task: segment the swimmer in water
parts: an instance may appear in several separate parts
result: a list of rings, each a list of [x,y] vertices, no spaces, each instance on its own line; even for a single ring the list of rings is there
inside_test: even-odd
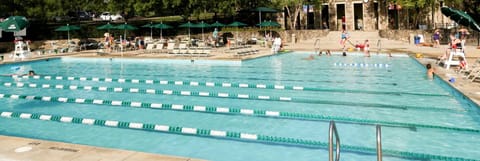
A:
[[[431,65],[432,64],[428,64],[426,65],[427,71],[427,75],[428,79],[433,79],[434,72],[435,72]]]
[[[313,54],[308,57],[306,58],[303,58],[303,60],[313,60],[314,58]]]

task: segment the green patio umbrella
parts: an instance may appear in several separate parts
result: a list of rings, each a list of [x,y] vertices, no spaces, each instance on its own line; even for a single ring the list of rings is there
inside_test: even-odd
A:
[[[234,22],[229,24],[226,26],[232,27],[236,27],[236,33],[235,37],[237,37],[238,33],[238,27],[247,26],[247,24],[240,22],[236,21]]]
[[[161,23],[153,25],[154,28],[159,29],[160,29],[160,39],[163,39],[163,29],[169,29],[173,28],[172,26],[165,24],[164,25],[162,21]]]
[[[152,39],[153,37],[153,26],[154,26],[152,22],[149,23],[142,26],[142,27],[146,28],[150,28],[150,32],[151,30],[150,34],[151,33],[150,35]]]
[[[197,28],[201,28],[202,30],[202,42],[204,39],[204,28],[212,27],[207,23],[203,23],[205,22],[203,21],[197,24],[195,24],[196,29]]]
[[[274,27],[279,27],[280,25],[280,24],[274,21],[270,21],[272,20],[268,21],[264,21],[261,23],[257,24],[257,26],[269,28]],[[266,34],[266,29],[265,31],[265,36]]]
[[[272,20],[268,21],[265,21],[261,23],[257,24],[257,26],[266,27],[279,27],[280,25],[280,24],[274,21],[270,21]]]
[[[3,31],[10,32],[17,32],[21,30],[22,30],[28,26],[28,21],[25,17],[21,16],[13,16],[9,17],[4,21],[1,23],[0,27]]]
[[[126,39],[126,31],[129,30],[134,30],[139,29],[135,27],[126,23],[122,24],[121,24],[117,26],[115,26],[115,29],[122,30],[124,30],[124,39]]]
[[[229,24],[226,26],[232,27],[236,27],[247,26],[247,24],[240,22],[236,21],[234,22]]]
[[[259,23],[263,22],[262,21],[262,12],[265,13],[275,13],[279,11],[276,10],[271,8],[265,7],[256,7],[258,8],[251,9],[251,11],[256,12],[260,13],[259,14]],[[261,25],[260,28],[262,27]]]
[[[212,27],[223,27],[227,25],[220,23],[217,21],[214,23],[209,25]]]
[[[109,23],[106,24],[98,27],[96,28],[99,30],[107,30],[116,29],[115,26]]]
[[[188,38],[190,42],[190,28],[195,27],[196,27],[196,25],[192,23],[190,21],[186,23],[180,25],[179,27],[186,28],[188,28]]]
[[[70,31],[79,30],[80,30],[80,27],[75,25],[70,25],[68,24],[64,26],[60,26],[59,28],[55,29],[55,31],[67,32],[68,33],[67,42],[69,45],[70,41]]]
[[[448,17],[452,20],[461,25],[466,26],[476,31],[479,31],[480,33],[480,27],[476,22],[470,15],[463,11],[458,10],[453,8],[446,7],[442,7],[441,10],[441,11],[444,15]]]

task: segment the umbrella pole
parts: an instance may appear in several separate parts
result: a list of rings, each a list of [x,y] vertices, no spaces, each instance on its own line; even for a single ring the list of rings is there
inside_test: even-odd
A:
[[[163,37],[163,29],[161,29],[160,38],[162,41]]]
[[[202,41],[204,41],[204,28],[202,26]]]
[[[70,48],[69,50],[70,46],[70,40],[69,29],[67,32],[67,51],[65,52],[69,52]]]
[[[150,35],[152,40],[153,38],[153,31],[152,26],[150,26],[151,30],[151,34]]]
[[[261,20],[261,11],[259,9],[259,25],[262,21]],[[262,28],[260,24],[259,28],[260,26],[260,30],[261,32],[261,28]],[[265,33],[266,35],[266,32]]]

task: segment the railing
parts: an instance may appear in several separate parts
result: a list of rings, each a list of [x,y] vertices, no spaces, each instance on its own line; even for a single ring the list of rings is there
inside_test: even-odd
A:
[[[377,54],[379,54],[381,52],[382,48],[382,44],[380,38],[377,42],[377,47],[378,49]]]
[[[377,147],[377,161],[382,161],[382,152],[381,137],[381,127],[380,125],[376,125],[376,131]]]
[[[336,152],[335,161],[339,161],[340,157],[340,141],[339,137],[335,124],[334,120],[330,121],[329,132],[329,161],[334,161],[333,150],[333,136],[335,133],[335,137],[336,141],[335,140],[336,148]]]
[[[319,54],[320,50],[320,39],[316,39],[315,43],[314,44],[314,54]]]

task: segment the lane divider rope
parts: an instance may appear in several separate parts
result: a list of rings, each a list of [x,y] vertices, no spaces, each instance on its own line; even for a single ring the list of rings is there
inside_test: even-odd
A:
[[[330,92],[353,93],[381,94],[400,95],[410,95],[433,96],[451,96],[448,94],[426,93],[408,92],[403,92],[389,91],[390,92],[379,91],[351,90],[347,89],[336,89],[316,88],[300,86],[292,86],[269,84],[251,84],[247,83],[211,82],[182,81],[162,80],[150,80],[134,79],[110,78],[88,77],[78,77],[50,76],[22,76],[14,75],[11,77],[15,79],[17,78],[30,79],[28,78],[47,80],[64,80],[75,81],[73,80],[82,81],[110,82],[127,83],[132,83],[137,84],[141,83],[146,84],[174,85],[195,86],[218,87],[248,88],[261,89],[291,90],[302,91],[313,91]]]
[[[348,66],[353,67],[370,68],[388,68],[392,65],[389,64],[375,63],[372,64],[368,63],[344,63],[338,62],[340,63],[334,63],[334,66]]]
[[[174,90],[164,89],[166,90],[158,89],[147,89],[133,88],[113,87],[99,86],[101,87],[89,86],[66,85],[60,84],[55,85],[47,84],[24,83],[20,82],[14,83],[10,82],[2,83],[5,87],[24,87],[35,88],[58,89],[78,90],[78,89],[98,91],[101,92],[129,93],[153,94],[164,95],[189,96],[207,97],[224,98],[235,99],[258,100],[269,101],[292,102],[300,103],[323,104],[337,105],[356,106],[366,107],[383,108],[406,110],[413,109],[417,110],[440,111],[455,111],[464,112],[466,110],[445,108],[412,106],[372,103],[349,102],[343,101],[316,100],[297,98],[279,96],[257,95],[247,94],[243,94],[220,92],[196,91],[188,91]]]
[[[232,140],[253,141],[276,144],[293,145],[318,148],[326,149],[328,147],[328,143],[312,140],[301,139],[288,137],[283,137],[239,132],[207,129],[184,127],[167,125],[143,123],[137,122],[130,122],[111,120],[106,120],[87,118],[74,117],[57,115],[44,114],[1,111],[0,117],[7,118],[29,119],[45,121],[51,121],[68,124],[79,124],[95,126],[100,126],[114,128],[159,132],[166,133],[186,135],[217,138],[223,138]],[[472,159],[428,154],[399,151],[395,150],[383,149],[383,154],[387,156],[391,156],[403,158],[420,159],[452,160],[461,161],[475,161]],[[375,154],[377,149],[373,148],[348,145],[341,145],[343,150]]]
[[[480,133],[480,130],[476,129],[453,127],[448,127],[433,125],[429,125],[410,123],[395,122],[376,120],[371,120],[332,116],[327,116],[323,115],[286,112],[266,110],[251,109],[237,108],[221,107],[197,105],[169,104],[140,102],[122,101],[78,98],[58,97],[42,96],[33,96],[10,94],[0,94],[0,98],[14,99],[35,100],[43,101],[47,102],[68,103],[82,104],[105,105],[138,108],[143,108],[163,110],[198,112],[218,114],[224,114],[243,115],[265,117],[292,118],[293,119],[318,120],[325,121],[332,120],[360,124],[374,125],[379,124],[383,126],[395,126],[407,128],[418,128],[416,127],[435,129],[469,132]]]

